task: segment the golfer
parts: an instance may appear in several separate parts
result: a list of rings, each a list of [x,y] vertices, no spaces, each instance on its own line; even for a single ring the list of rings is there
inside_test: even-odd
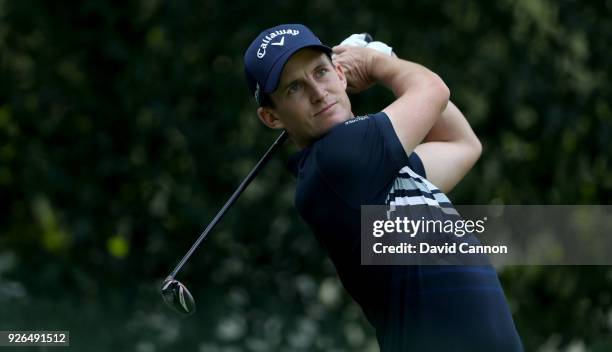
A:
[[[284,129],[300,150],[290,161],[289,168],[297,177],[295,203],[299,212],[328,253],[345,288],[360,306],[369,322],[374,326],[381,351],[522,351],[522,346],[495,270],[489,266],[364,266],[360,264],[360,206],[368,204],[429,206],[435,208],[452,208],[452,204],[444,194],[452,189],[472,167],[481,154],[481,145],[463,115],[449,99],[449,90],[440,77],[423,66],[366,47],[348,46],[326,47],[305,25],[285,24],[265,30],[252,41],[244,56],[247,82],[258,105],[257,115],[264,124],[273,129]],[[354,117],[347,92],[359,92],[378,83],[394,92],[395,100],[377,114]]]

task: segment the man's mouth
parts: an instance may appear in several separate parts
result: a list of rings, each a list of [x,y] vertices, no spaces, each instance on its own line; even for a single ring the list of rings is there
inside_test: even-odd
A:
[[[337,102],[334,102],[324,107],[323,109],[316,113],[315,114],[314,116],[319,116],[324,114],[329,111],[332,107],[336,105]]]

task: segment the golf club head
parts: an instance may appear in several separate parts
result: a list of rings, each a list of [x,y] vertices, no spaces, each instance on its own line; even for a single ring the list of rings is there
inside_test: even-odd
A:
[[[194,298],[186,287],[181,283],[172,277],[169,277],[164,280],[161,291],[163,299],[167,306],[180,313],[185,315],[189,315],[195,312],[196,307]]]

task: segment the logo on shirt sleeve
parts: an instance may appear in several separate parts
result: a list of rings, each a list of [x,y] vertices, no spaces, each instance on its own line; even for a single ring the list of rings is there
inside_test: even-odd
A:
[[[358,116],[344,122],[345,125],[349,125],[353,123],[368,119],[369,117],[370,119],[370,115],[364,115],[362,116]]]

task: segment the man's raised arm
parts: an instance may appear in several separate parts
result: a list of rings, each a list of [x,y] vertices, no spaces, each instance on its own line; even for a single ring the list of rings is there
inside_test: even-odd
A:
[[[445,110],[425,138],[422,144],[418,145],[415,150],[423,162],[428,180],[447,194],[465,175],[472,167],[481,155],[482,147],[480,142],[462,113],[453,103],[449,102]]]
[[[346,74],[349,92],[359,92],[378,82],[393,91],[396,97],[395,101],[383,110],[389,117],[396,133],[407,153],[416,152],[423,162],[428,180],[445,192],[450,191],[472,167],[480,155],[482,146],[463,115],[455,105],[449,101],[449,91],[445,84],[437,75],[421,65],[377,52],[367,48],[343,47],[334,47],[334,62],[342,67]]]
[[[349,92],[358,92],[376,83],[383,85],[392,91],[396,97],[395,101],[382,110],[387,114],[400,141],[405,151],[409,154],[420,144],[438,119],[448,103],[449,91],[445,84],[437,75],[421,65],[377,52],[367,48],[338,46],[333,48],[335,54],[334,63],[340,65],[346,74]]]

